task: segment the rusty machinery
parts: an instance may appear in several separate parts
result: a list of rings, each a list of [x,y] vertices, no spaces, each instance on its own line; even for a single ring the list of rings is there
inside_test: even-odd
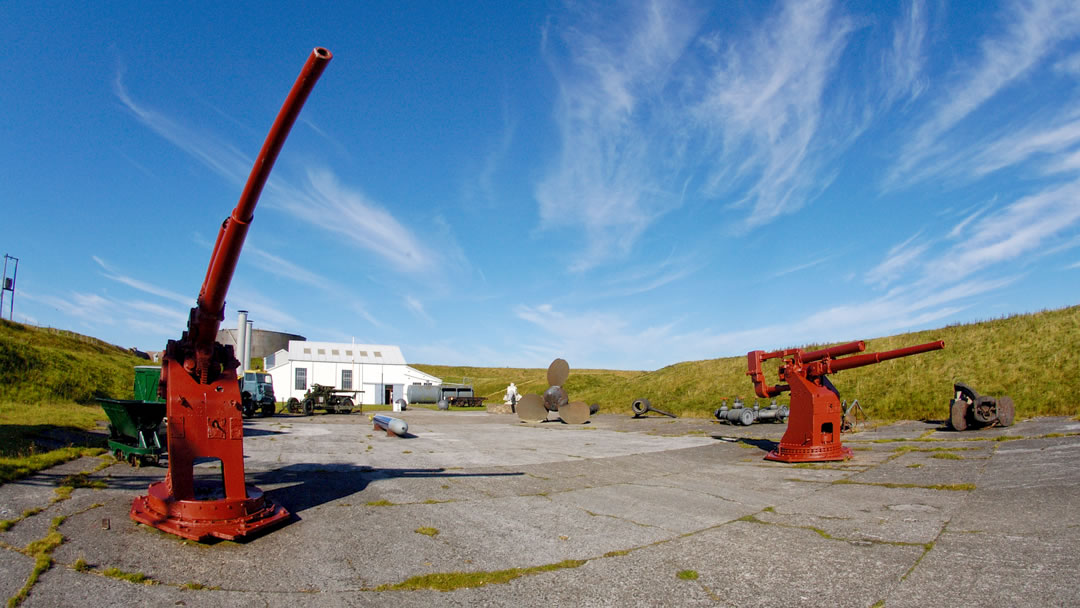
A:
[[[1015,406],[1012,399],[1007,396],[998,398],[981,395],[969,386],[963,383],[954,383],[954,397],[950,402],[950,416],[948,420],[948,426],[953,430],[962,431],[972,428],[989,427],[996,426],[1007,427],[1013,424],[1015,416]]]
[[[721,422],[731,424],[740,424],[744,426],[748,426],[756,422],[769,422],[782,423],[786,422],[789,415],[789,407],[785,405],[779,405],[774,397],[770,404],[763,409],[756,399],[753,407],[746,407],[741,398],[736,397],[733,407],[729,409],[726,399],[723,401],[721,407],[714,411],[714,417]]]
[[[841,359],[836,358],[865,351],[864,341],[857,341],[807,353],[797,348],[771,352],[752,351],[747,354],[748,374],[753,381],[757,395],[763,398],[774,397],[786,391],[791,391],[790,415],[787,429],[777,448],[767,455],[765,459],[784,462],[806,462],[844,460],[851,457],[852,451],[841,444],[840,435],[843,414],[838,391],[827,378],[828,374],[889,360],[944,348],[944,340],[890,351],[858,355]],[[762,365],[768,359],[782,359],[778,373],[781,384],[771,386],[766,383]]]
[[[286,509],[269,501],[257,487],[246,485],[243,458],[242,400],[236,374],[238,363],[232,347],[215,342],[219,327],[224,317],[225,298],[261,191],[287,136],[309,94],[332,56],[328,50],[316,47],[309,56],[269,132],[236,207],[221,226],[196,306],[191,309],[187,329],[179,340],[169,340],[162,362],[159,395],[166,399],[168,426],[168,472],[164,481],[151,484],[147,495],[135,498],[129,515],[136,521],[188,539],[201,540],[213,537],[230,540],[246,536],[285,521],[291,516]],[[195,481],[194,469],[195,458],[219,458],[222,472],[222,484]]]
[[[677,418],[678,416],[652,407],[649,399],[645,398],[638,398],[630,405],[633,412],[633,418],[647,417],[648,412],[652,412],[673,418]]]
[[[583,424],[589,421],[590,416],[598,411],[599,407],[595,404],[591,406],[582,401],[570,402],[567,393],[563,387],[569,376],[569,364],[563,359],[557,358],[550,365],[547,371],[547,379],[549,386],[543,395],[527,394],[518,401],[516,409],[520,419],[527,422],[542,422],[548,419],[548,412],[558,412],[560,419],[567,424]]]

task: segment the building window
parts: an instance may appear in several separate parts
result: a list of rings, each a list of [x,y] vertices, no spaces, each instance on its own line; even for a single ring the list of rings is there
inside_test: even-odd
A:
[[[321,355],[325,355],[325,349],[320,349],[322,348],[318,349],[318,354]]]
[[[295,390],[307,390],[307,368],[296,368],[295,373]]]
[[[340,354],[338,350],[335,349],[331,351],[331,354],[334,356],[339,356],[339,354]]]
[[[303,351],[304,354],[309,355],[311,354],[311,349],[309,348],[304,348]]]
[[[341,388],[347,390],[352,390],[352,370],[342,370],[341,375]]]
[[[373,353],[374,357],[382,358],[382,353],[378,351],[376,351]]]
[[[351,357],[353,356],[353,351],[349,350],[346,351],[346,356]]]
[[[367,357],[368,355],[367,351],[360,351],[360,356],[363,357]]]

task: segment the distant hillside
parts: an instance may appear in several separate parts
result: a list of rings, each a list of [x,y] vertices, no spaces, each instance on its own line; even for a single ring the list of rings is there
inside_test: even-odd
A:
[[[1012,396],[1019,416],[1054,415],[1077,415],[1080,411],[1080,306],[1073,307],[869,340],[866,352],[890,350],[941,339],[946,342],[945,350],[917,355],[846,371],[830,376],[844,400],[857,399],[872,418],[885,420],[908,419],[941,419],[946,415],[954,381],[963,381],[983,394]],[[721,401],[739,396],[751,404],[755,397],[746,369],[746,358],[742,356],[680,363],[650,372],[635,372],[573,369],[566,387],[572,399],[601,404],[604,412],[629,414],[633,399],[648,397],[657,408],[684,416],[708,417]],[[541,392],[546,388],[545,369],[523,369],[460,367],[414,364],[417,368],[454,383],[467,376],[478,394],[500,402],[508,382],[516,382],[520,392]],[[807,350],[829,345],[810,345]],[[776,382],[774,370],[768,380]],[[779,401],[788,403],[787,393]]]
[[[94,397],[133,399],[134,366],[150,364],[147,360],[137,357],[130,351],[74,332],[38,327],[0,320],[0,403],[38,404],[45,402],[72,402],[88,404],[93,402]]]
[[[888,350],[943,339],[947,349],[837,373],[830,377],[845,400],[858,399],[872,418],[883,420],[910,419],[940,419],[945,416],[954,381],[964,381],[986,395],[1010,395],[1016,403],[1018,416],[1055,415],[1078,415],[1080,407],[1080,306],[1059,309],[866,341],[868,352]],[[94,397],[132,398],[133,366],[149,363],[126,350],[89,337],[70,332],[0,321],[0,403],[92,403]],[[656,407],[684,416],[708,417],[721,401],[739,396],[753,404],[753,387],[746,373],[745,356],[679,363],[652,372],[573,369],[566,387],[572,399],[601,404],[604,412],[629,414],[632,400],[647,396]],[[490,401],[500,401],[509,382],[514,381],[522,394],[546,390],[545,367],[526,369],[413,365],[448,382],[466,381]],[[808,345],[808,350],[826,345]]]

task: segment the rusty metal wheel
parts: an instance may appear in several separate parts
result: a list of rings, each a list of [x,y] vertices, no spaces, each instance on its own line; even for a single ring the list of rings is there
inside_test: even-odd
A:
[[[971,405],[961,399],[952,401],[950,407],[950,417],[949,422],[952,429],[956,431],[965,431],[968,427],[968,416]]]
[[[303,401],[302,405],[303,415],[308,416],[313,415],[315,402],[313,398],[308,398]]]
[[[1015,406],[1013,400],[1007,396],[1003,396],[998,400],[997,409],[999,426],[1008,427],[1014,423],[1015,415]]]
[[[290,397],[287,402],[287,408],[290,413],[300,413],[300,401],[294,397]]]

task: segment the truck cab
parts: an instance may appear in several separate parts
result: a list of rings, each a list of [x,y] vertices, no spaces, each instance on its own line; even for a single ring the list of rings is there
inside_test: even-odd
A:
[[[243,404],[242,415],[247,418],[253,417],[257,411],[264,417],[273,415],[276,404],[271,374],[263,372],[256,372],[248,371],[243,374],[239,381]]]

